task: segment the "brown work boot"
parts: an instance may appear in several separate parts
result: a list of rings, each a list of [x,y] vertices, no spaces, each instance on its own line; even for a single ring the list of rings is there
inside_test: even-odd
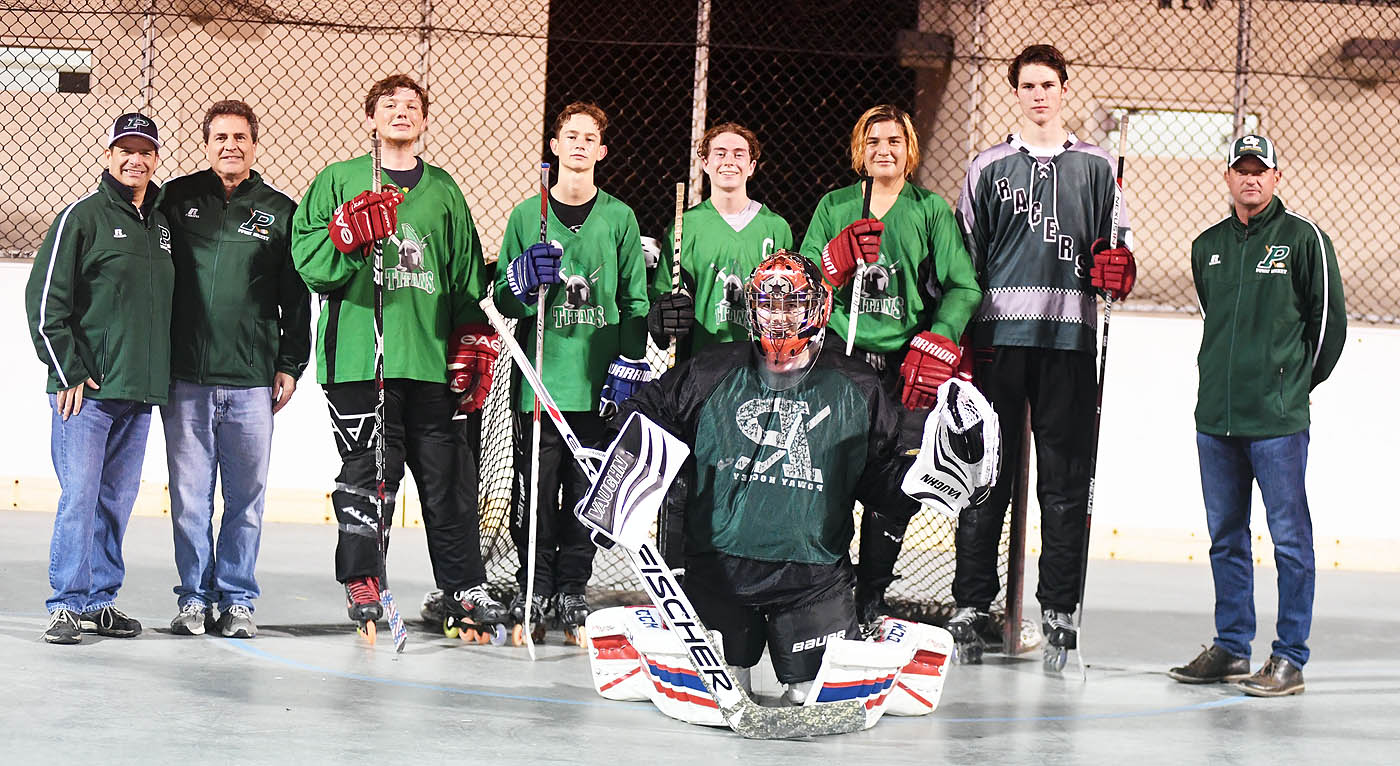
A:
[[[1270,657],[1260,670],[1248,678],[1237,683],[1237,687],[1247,695],[1262,697],[1276,697],[1302,693],[1305,687],[1301,668],[1286,658],[1275,655]]]
[[[1234,656],[1217,645],[1213,644],[1205,649],[1187,665],[1169,668],[1168,676],[1182,683],[1198,684],[1241,681],[1249,676],[1249,667],[1248,658]]]

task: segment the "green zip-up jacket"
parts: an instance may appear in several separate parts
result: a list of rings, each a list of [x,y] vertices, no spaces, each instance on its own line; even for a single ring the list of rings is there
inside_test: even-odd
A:
[[[1192,244],[1192,272],[1205,321],[1198,361],[1199,380],[1196,430],[1211,435],[1263,438],[1294,434],[1309,427],[1309,392],[1330,375],[1342,352],[1347,328],[1343,289],[1333,244],[1315,223],[1289,210],[1277,197],[1246,225],[1233,213],[1201,234]]]
[[[250,387],[271,385],[277,371],[299,379],[308,361],[310,346],[310,294],[291,262],[290,233],[295,202],[286,194],[267,184],[255,170],[226,200],[222,181],[212,169],[207,169],[166,182],[158,206],[171,224],[175,281],[171,335],[171,378],[199,384]]]
[[[65,208],[50,229],[36,255],[26,289],[26,313],[38,357],[49,367],[47,391],[53,393],[76,386],[91,378],[101,388],[84,390],[84,397],[165,404],[169,388],[169,345],[174,269],[171,258],[171,233],[165,218],[155,205],[159,188],[149,183],[141,211],[131,205],[131,191],[104,172],[96,190]]]

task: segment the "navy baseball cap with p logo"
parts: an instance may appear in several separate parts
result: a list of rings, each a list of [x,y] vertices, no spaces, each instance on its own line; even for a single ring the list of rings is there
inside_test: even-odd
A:
[[[1251,133],[1242,137],[1233,142],[1228,159],[1228,166],[1232,167],[1241,160],[1248,157],[1258,158],[1267,168],[1273,169],[1277,167],[1277,159],[1274,144],[1265,137]]]
[[[119,139],[129,136],[139,136],[152,142],[157,149],[161,146],[157,126],[152,119],[140,113],[125,113],[117,118],[109,132],[108,143],[109,148]]]

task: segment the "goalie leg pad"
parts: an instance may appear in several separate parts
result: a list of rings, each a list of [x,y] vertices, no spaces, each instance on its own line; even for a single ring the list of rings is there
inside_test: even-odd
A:
[[[600,610],[589,615],[586,622],[591,666],[596,691],[605,698],[619,700],[650,700],[665,715],[689,723],[712,726],[727,726],[714,698],[697,675],[686,648],[678,636],[667,628],[654,607],[617,607]]]
[[[910,660],[902,667],[886,703],[886,713],[899,716],[919,716],[933,712],[938,707],[954,649],[954,640],[948,630],[930,625],[886,617],[881,627],[879,642],[912,646],[915,650]]]
[[[902,488],[907,495],[955,520],[963,508],[980,500],[996,482],[1000,466],[1000,429],[996,412],[975,386],[953,377],[940,387],[937,404],[927,417],[919,453],[904,478]]]

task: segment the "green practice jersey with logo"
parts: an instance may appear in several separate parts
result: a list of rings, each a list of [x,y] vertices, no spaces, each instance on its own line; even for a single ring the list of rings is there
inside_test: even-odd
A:
[[[882,387],[872,368],[828,345],[799,384],[778,393],[762,383],[750,342],[709,345],[626,401],[614,421],[619,428],[632,410],[639,411],[692,446],[695,475],[689,483],[686,516],[686,550],[691,553],[717,552],[762,561],[833,564],[847,555],[854,532],[852,503],[896,493],[909,460],[898,457],[900,406]]]
[[[867,265],[860,302],[855,347],[883,354],[904,348],[919,331],[929,330],[957,342],[981,299],[981,292],[955,220],[947,203],[938,195],[906,181],[893,206],[879,219],[884,225],[878,262]],[[862,217],[863,189],[859,183],[825,194],[814,213],[800,252],[819,263],[826,244],[846,227]],[[855,279],[836,293],[829,327],[845,340]]]
[[[1095,296],[1090,285],[1090,247],[1095,239],[1111,235],[1116,185],[1115,165],[1106,151],[1070,136],[1048,156],[1035,156],[1035,150],[1015,135],[979,154],[970,165],[957,208],[985,294],[970,331],[976,346],[1021,346],[1085,351],[1094,348],[1097,323]],[[1126,203],[1119,219],[1120,243],[1131,246]]]
[[[641,360],[645,355],[645,320],[648,308],[645,259],[642,252],[638,224],[630,207],[600,189],[589,215],[577,232],[570,230],[549,211],[546,238],[562,245],[561,283],[550,287],[545,302],[545,327],[543,383],[562,411],[590,411],[596,409],[609,364],[619,356]],[[536,306],[523,304],[508,288],[508,264],[539,240],[540,198],[537,194],[516,206],[510,215],[497,266],[494,301],[504,315],[524,320],[516,330],[529,357],[534,359]],[[533,408],[533,389],[522,380],[518,407],[523,411]]]
[[[720,342],[748,339],[749,331],[744,299],[744,286],[755,267],[767,256],[780,249],[789,249],[793,246],[791,229],[787,221],[760,204],[756,214],[737,231],[715,208],[710,199],[683,213],[681,259],[682,282],[691,292],[695,301],[696,322],[688,337],[681,345],[681,358],[687,358],[703,347]],[[674,224],[668,228],[661,243],[662,251],[653,281],[652,299],[671,290],[671,270]]]
[[[480,241],[461,190],[446,171],[426,163],[422,180],[408,192],[397,210],[397,230],[383,242],[384,290],[384,376],[430,382],[446,382],[446,342],[455,326],[485,320],[478,303],[487,285]],[[322,298],[316,338],[317,380],[323,384],[374,379],[373,258],[339,252],[330,241],[327,224],[337,208],[371,187],[371,158],[367,155],[330,165],[316,176],[293,217],[292,256],[303,281]]]

